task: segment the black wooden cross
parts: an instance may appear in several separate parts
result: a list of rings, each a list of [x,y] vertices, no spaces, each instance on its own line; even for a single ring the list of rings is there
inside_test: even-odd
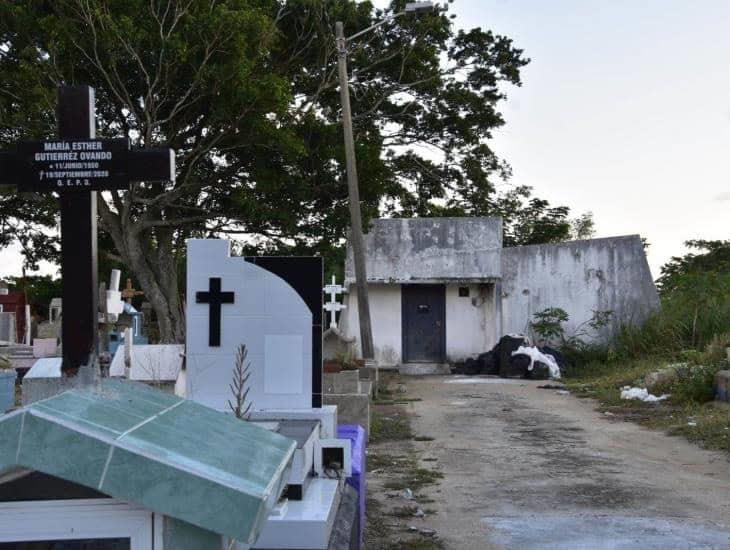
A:
[[[209,347],[219,347],[221,336],[221,314],[222,304],[229,304],[234,303],[234,292],[227,291],[221,293],[221,278],[209,278],[209,291],[200,291],[196,292],[196,303],[205,303],[209,304]]]
[[[22,191],[59,193],[61,216],[61,247],[62,293],[64,313],[62,317],[63,367],[65,373],[72,374],[78,367],[90,364],[97,347],[98,310],[97,259],[97,190],[126,189],[131,181],[175,181],[174,150],[166,148],[160,149],[132,150],[127,139],[95,139],[95,90],[87,86],[61,86],[58,95],[57,119],[59,139],[19,143],[15,151],[0,152],[0,184],[14,184]]]

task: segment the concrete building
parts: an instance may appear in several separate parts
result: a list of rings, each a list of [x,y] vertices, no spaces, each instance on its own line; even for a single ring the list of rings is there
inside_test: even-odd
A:
[[[470,357],[491,349],[504,333],[529,333],[534,314],[549,307],[562,308],[571,316],[565,327],[568,335],[581,331],[596,311],[611,311],[610,322],[597,333],[583,335],[587,339],[607,340],[622,322],[642,323],[659,302],[639,235],[509,248],[502,248],[502,222],[500,218],[414,218],[374,220],[365,238],[367,271],[376,361],[385,366],[430,364],[440,365]],[[347,308],[341,318],[342,331],[360,340],[352,255],[348,248],[344,284],[349,287]]]

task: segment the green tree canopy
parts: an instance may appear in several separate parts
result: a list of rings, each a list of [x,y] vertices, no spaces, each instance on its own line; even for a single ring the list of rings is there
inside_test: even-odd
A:
[[[656,280],[663,296],[667,296],[676,290],[689,288],[696,278],[709,274],[716,276],[726,275],[730,274],[730,240],[689,240],[684,245],[698,252],[691,252],[681,256],[675,256],[661,268],[661,276]]]
[[[141,286],[157,314],[162,341],[182,340],[185,331],[178,278],[186,237],[237,234],[246,247],[268,252],[320,253],[329,259],[339,257],[348,222],[333,25],[341,19],[349,36],[386,16],[367,2],[347,0],[32,0],[0,3],[0,145],[53,136],[56,86],[83,82],[96,88],[100,136],[129,136],[137,146],[169,145],[177,150],[178,180],[173,184],[135,183],[125,192],[104,192],[98,202],[108,257],[120,262]],[[509,245],[566,239],[572,232],[567,209],[534,198],[526,187],[498,194],[495,184],[509,176],[509,168],[487,145],[494,131],[505,123],[498,107],[509,85],[520,86],[520,70],[528,61],[510,39],[482,29],[456,30],[447,12],[397,18],[351,44],[349,57],[357,155],[364,215],[504,215]],[[16,235],[41,256],[55,251],[51,237],[29,237],[54,224],[52,199],[0,195],[0,223],[16,227]],[[394,0],[388,11],[401,10],[406,0]]]

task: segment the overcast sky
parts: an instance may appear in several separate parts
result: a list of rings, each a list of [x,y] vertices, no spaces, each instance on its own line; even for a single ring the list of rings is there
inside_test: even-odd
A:
[[[730,239],[730,0],[455,0],[450,9],[459,16],[454,23],[463,28],[480,26],[511,37],[532,61],[523,71],[523,87],[510,90],[508,101],[501,106],[508,124],[495,137],[493,148],[514,167],[513,183],[532,185],[537,195],[571,207],[576,215],[585,211],[593,211],[599,237],[639,233],[651,243],[648,254],[654,277],[668,257],[683,253],[683,241],[694,238]],[[0,252],[0,275],[20,273],[19,254],[6,250]],[[374,0],[377,6],[387,6],[388,0]]]
[[[514,167],[513,183],[534,186],[536,195],[571,207],[575,213],[593,211],[599,237],[638,233],[652,243],[647,255],[655,278],[666,259],[684,252],[682,243],[689,239],[730,239],[730,0],[455,0],[450,9],[458,16],[454,23],[462,28],[483,27],[512,38],[532,61],[523,71],[523,87],[509,90],[509,99],[502,107],[507,124],[495,137],[493,148]],[[375,0],[379,7],[389,4],[384,0]]]

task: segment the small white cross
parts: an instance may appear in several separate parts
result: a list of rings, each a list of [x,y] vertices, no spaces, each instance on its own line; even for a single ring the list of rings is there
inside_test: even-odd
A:
[[[343,286],[336,284],[335,276],[333,274],[331,284],[327,285],[323,288],[324,292],[330,295],[330,301],[324,304],[324,309],[330,313],[330,328],[337,328],[337,321],[336,316],[338,312],[346,308],[346,305],[338,303],[335,297],[339,294],[342,294],[345,290]]]

